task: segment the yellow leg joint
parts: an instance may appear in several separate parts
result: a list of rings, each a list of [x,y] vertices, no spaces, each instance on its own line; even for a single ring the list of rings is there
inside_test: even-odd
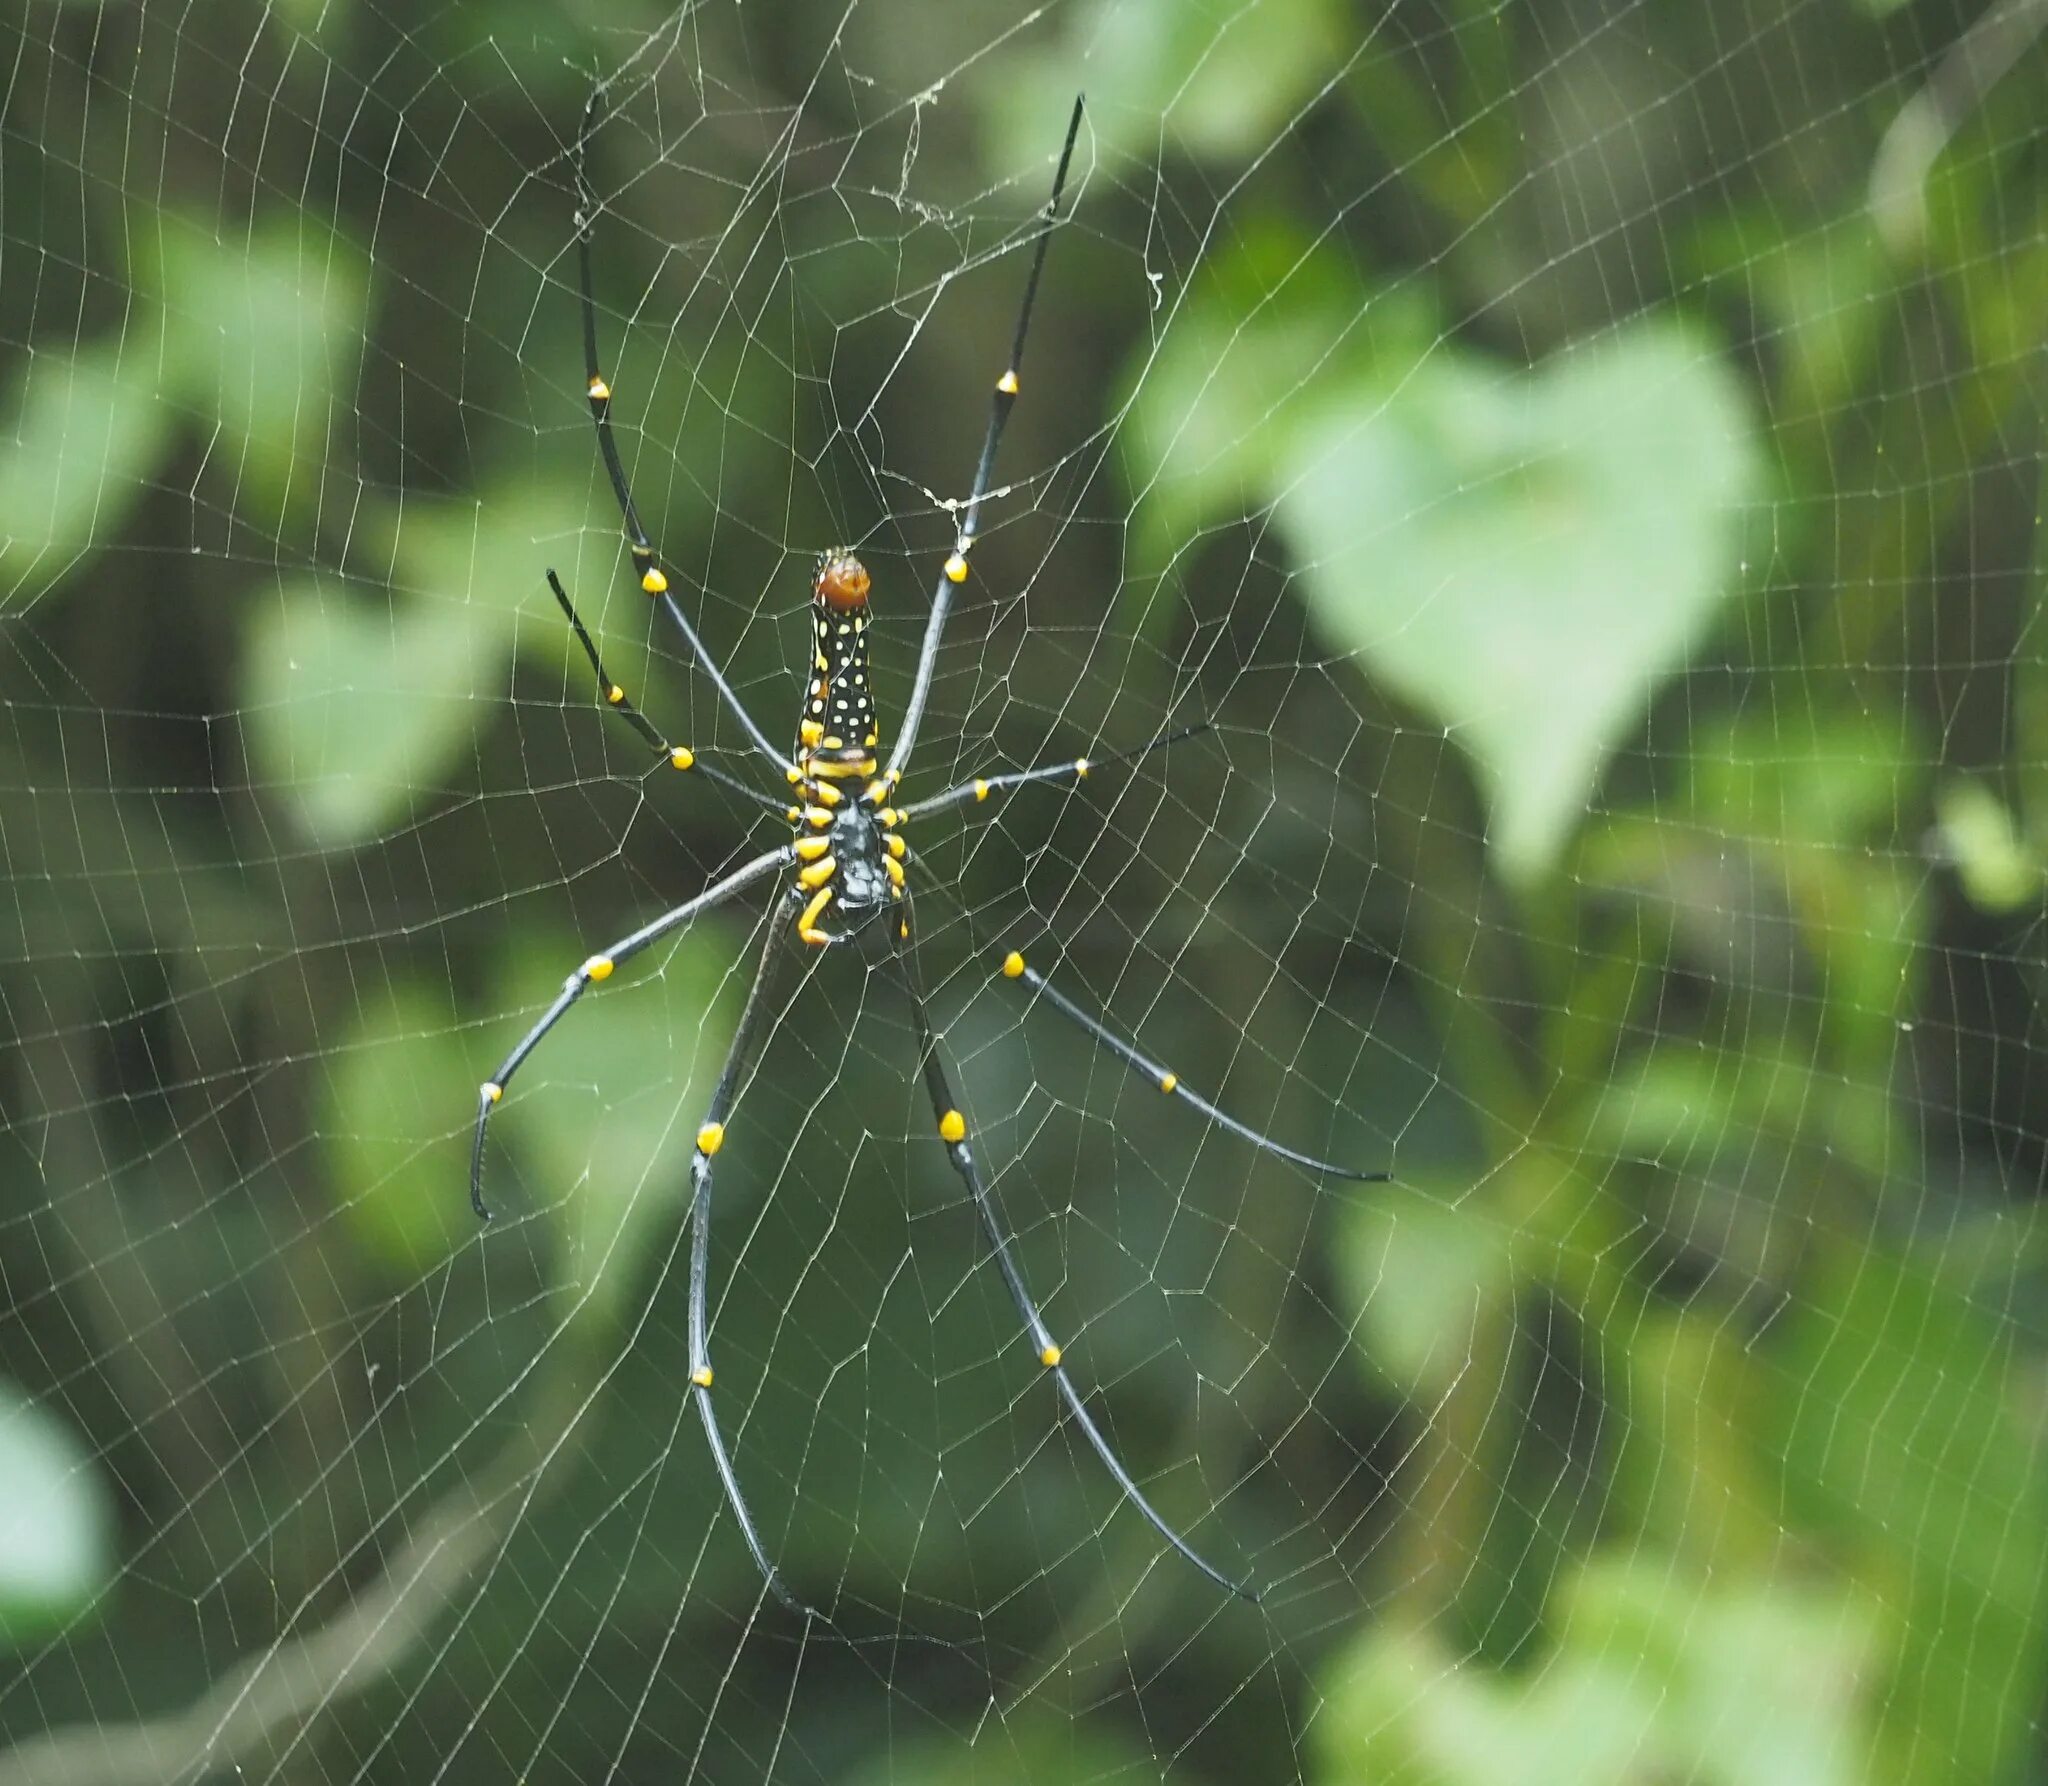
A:
[[[698,1132],[696,1139],[696,1149],[707,1157],[715,1155],[722,1146],[725,1132],[723,1124],[712,1122],[704,1125]]]
[[[672,766],[678,770],[688,770],[694,766],[696,759],[694,754],[689,748],[679,746],[671,749],[670,758]]]
[[[668,581],[658,566],[650,565],[641,578],[641,584],[644,591],[651,595],[659,595],[668,589]]]
[[[974,797],[978,802],[987,800],[991,791],[991,785],[986,779],[977,779],[973,784]]]
[[[808,890],[820,889],[831,879],[836,870],[836,859],[828,855],[799,871],[797,878],[800,886]]]
[[[1015,978],[1021,977],[1025,970],[1026,963],[1020,952],[1012,951],[1005,955],[1002,965],[1002,972],[1006,977]]]
[[[707,1390],[712,1387],[714,1379],[712,1368],[707,1365],[699,1368],[692,1373],[691,1380],[696,1386]]]
[[[610,388],[603,378],[594,376],[590,381],[588,387],[588,394],[591,399],[598,401],[607,401],[611,394]]]
[[[615,705],[621,704],[625,699],[625,691],[621,685],[614,683],[609,686],[605,692],[608,703]]]
[[[998,391],[1006,395],[1013,396],[1017,395],[1020,387],[1018,374],[1014,369],[1006,370],[999,380],[997,386]]]
[[[939,1133],[943,1141],[949,1144],[957,1144],[964,1140],[967,1130],[965,1119],[960,1111],[953,1109],[942,1113],[939,1124]]]
[[[483,1095],[490,1103],[495,1104],[503,1098],[503,1086],[496,1082],[483,1082],[481,1089]]]
[[[829,934],[817,929],[817,920],[832,898],[831,888],[827,887],[819,890],[797,919],[797,931],[802,940],[815,946],[825,946],[832,940]]]
[[[1177,1089],[1178,1083],[1177,1075],[1167,1072],[1161,1076],[1159,1083],[1160,1088],[1163,1093],[1171,1094]]]
[[[612,973],[615,965],[611,958],[601,955],[593,955],[583,964],[582,973],[587,980],[595,982],[606,980]]]
[[[1047,1369],[1059,1367],[1063,1355],[1061,1348],[1056,1345],[1049,1344],[1043,1348],[1040,1354],[1040,1361]]]
[[[1073,769],[1077,779],[1085,779],[1093,765],[1089,759],[1083,758],[1075,760]]]
[[[949,555],[943,567],[945,576],[956,585],[965,581],[968,569],[967,562],[960,552],[956,551]]]

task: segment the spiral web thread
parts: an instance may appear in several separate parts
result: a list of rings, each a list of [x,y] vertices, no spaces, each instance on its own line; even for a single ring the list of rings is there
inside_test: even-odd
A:
[[[556,8],[177,7],[37,6],[0,35],[0,610],[6,621],[0,1391],[0,1781],[508,1779],[2022,1779],[2040,1764],[2040,1086],[2041,408],[2048,223],[2040,5],[1390,10],[1277,0],[1195,23],[1158,1],[1039,10],[694,6],[591,30]],[[1262,1601],[1233,1602],[1164,1549],[1060,1413],[938,1144],[897,990],[850,947],[793,976],[721,1150],[710,1269],[720,1411],[765,1546],[818,1618],[777,1607],[742,1547],[687,1400],[688,1151],[754,965],[763,900],[711,915],[592,991],[523,1072],[492,1132],[488,1231],[463,1196],[474,1088],[581,961],[783,836],[778,815],[657,761],[607,714],[542,579],[554,566],[637,706],[708,767],[755,776],[746,737],[632,577],[583,402],[569,145],[593,80],[608,99],[591,147],[599,337],[626,469],[679,601],[770,738],[795,730],[816,553],[846,543],[872,571],[882,732],[902,707],[1073,92],[1090,99],[1023,385],[903,795],[1084,756],[1089,778],[971,801],[914,833],[925,985],[1018,1263],[1116,1451],[1167,1519]],[[1283,1142],[1396,1176],[1385,1188],[1310,1175],[1205,1125],[997,969],[1011,948],[1184,1081]]]

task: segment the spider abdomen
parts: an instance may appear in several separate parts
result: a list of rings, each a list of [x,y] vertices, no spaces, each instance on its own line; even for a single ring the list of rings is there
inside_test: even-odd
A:
[[[849,802],[835,813],[828,835],[831,855],[839,866],[837,904],[852,925],[893,902],[894,890],[885,865],[887,858],[884,834],[872,810],[864,801]]]

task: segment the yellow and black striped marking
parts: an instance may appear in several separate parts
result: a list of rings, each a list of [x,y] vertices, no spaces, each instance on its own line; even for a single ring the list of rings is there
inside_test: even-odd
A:
[[[904,815],[885,804],[895,780],[878,773],[879,729],[874,707],[869,650],[868,572],[853,553],[840,548],[822,556],[814,580],[812,671],[798,723],[796,749],[786,777],[799,798],[787,813],[797,837],[798,887],[809,896],[796,922],[800,938],[816,947],[836,940],[822,921],[836,902],[854,919],[904,894],[906,846],[894,832]],[[847,806],[847,782],[863,782],[858,806]]]

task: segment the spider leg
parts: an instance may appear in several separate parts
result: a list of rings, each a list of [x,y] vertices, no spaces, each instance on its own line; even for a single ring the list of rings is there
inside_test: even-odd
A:
[[[1269,1153],[1317,1173],[1367,1183],[1391,1181],[1388,1171],[1364,1171],[1330,1162],[1286,1146],[1224,1111],[1182,1084],[1177,1074],[1138,1049],[1057,988],[1042,973],[1028,965],[1021,953],[1013,950],[1005,953],[1000,970],[1005,978],[1025,984],[1055,1010],[1087,1032],[1165,1094],[1178,1097],[1216,1125]]]
[[[470,1176],[472,1209],[480,1220],[491,1219],[482,1194],[482,1175],[488,1123],[512,1076],[590,985],[608,978],[615,968],[653,943],[795,860],[790,846],[785,845],[756,857],[693,899],[682,903],[618,942],[587,958],[569,978],[546,1012],[480,1088]]]
[[[1048,203],[1036,230],[1032,263],[1024,290],[1008,363],[992,394],[990,417],[984,443],[953,547],[937,581],[912,689],[884,775],[892,783],[908,760],[929,694],[954,591],[967,578],[968,556],[974,546],[981,505],[988,491],[998,447],[1020,387],[1019,374],[1033,306],[1083,114],[1083,98],[1077,95]]]
[[[902,810],[901,819],[916,820],[971,801],[983,802],[996,793],[1027,785],[1071,777],[1077,782],[1086,779],[1091,771],[1106,764],[1132,761],[1206,731],[1212,728],[1212,722],[1205,720],[1176,731],[1160,735],[1142,745],[1117,751],[1100,758],[1079,758],[1022,771],[972,780],[913,804]]]
[[[704,774],[770,810],[781,810],[779,801],[710,763],[702,763],[689,747],[671,746],[633,703],[622,685],[612,679],[602,662],[596,644],[552,567],[546,573],[548,582],[596,676],[600,695],[656,753],[681,772],[698,767]]]
[[[713,1372],[709,1357],[707,1304],[713,1160],[724,1142],[724,1125],[743,1078],[760,1051],[771,987],[786,953],[788,928],[778,908],[769,913],[760,961],[740,1022],[698,1131],[691,1163],[692,1193],[689,1325],[690,1381],[715,1468],[744,1541],[767,1587],[786,1608],[802,1615],[817,1616],[785,1586],[768,1555],[746,1503],[712,1404]]]
[[[1088,1411],[1063,1362],[1063,1352],[1048,1330],[1010,1251],[990,1193],[968,1143],[968,1126],[951,1090],[928,1016],[906,902],[892,961],[911,1004],[918,1032],[926,1087],[948,1157],[969,1192],[999,1268],[1043,1368],[1052,1376],[1069,1412],[1125,1496],[1174,1550],[1220,1587],[1256,1604],[1260,1593],[1248,1584],[1235,1582],[1206,1560],[1170,1525],[1143,1494]]]
[[[772,745],[730,685],[670,592],[668,579],[638,515],[610,420],[611,388],[599,370],[592,257],[597,201],[586,172],[587,146],[601,103],[601,87],[587,99],[571,159],[578,200],[576,216],[581,319],[589,404],[605,469],[617,503],[640,585],[649,596],[658,600],[687,644],[692,657],[744,729],[754,746],[782,771],[788,760]]]

